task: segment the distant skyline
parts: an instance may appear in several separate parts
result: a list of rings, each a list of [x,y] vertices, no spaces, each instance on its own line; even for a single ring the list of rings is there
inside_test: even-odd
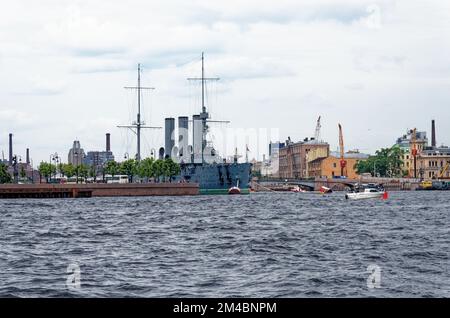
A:
[[[143,64],[143,85],[155,87],[155,91],[144,95],[144,114],[148,125],[163,126],[165,117],[176,117],[200,111],[199,88],[189,84],[186,78],[200,75],[199,63],[201,52],[205,51],[207,75],[221,77],[220,82],[209,88],[208,105],[214,119],[230,120],[229,128],[278,130],[282,143],[289,135],[294,142],[313,136],[317,117],[322,116],[322,137],[335,150],[338,144],[338,122],[343,125],[346,150],[357,149],[367,153],[393,145],[398,137],[415,127],[431,136],[431,120],[436,119],[438,144],[450,145],[450,49],[450,3],[443,1],[288,0],[214,1],[136,1],[79,1],[57,0],[27,1],[20,0],[3,3],[0,13],[0,149],[8,159],[8,133],[14,133],[14,152],[25,158],[25,149],[29,148],[35,165],[57,151],[65,162],[74,140],[79,140],[84,151],[105,150],[105,133],[111,133],[112,150],[119,161],[126,153],[135,154],[135,144],[132,134],[115,126],[131,123],[135,99],[122,87],[136,84],[136,69],[138,62]],[[151,149],[163,146],[163,130],[146,132],[143,141],[143,156],[149,156]]]

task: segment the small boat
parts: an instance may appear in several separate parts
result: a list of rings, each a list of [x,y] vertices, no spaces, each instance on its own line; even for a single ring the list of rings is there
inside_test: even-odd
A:
[[[303,193],[307,192],[306,190],[297,185],[297,186],[294,187],[290,189],[290,192],[299,193]]]
[[[382,199],[387,200],[389,196],[387,191],[382,187],[382,185],[369,184],[367,185],[358,185],[354,186],[349,192],[348,191],[345,197],[347,199],[355,200],[372,199]]]
[[[239,187],[239,179],[237,182],[237,185],[232,187],[228,190],[228,194],[233,195],[237,194],[241,194],[241,189]]]
[[[292,188],[291,187],[290,191],[293,192],[297,193],[300,192],[300,187],[298,186],[296,186]]]
[[[332,189],[324,186],[323,186],[318,190],[323,194],[325,194],[332,193]]]

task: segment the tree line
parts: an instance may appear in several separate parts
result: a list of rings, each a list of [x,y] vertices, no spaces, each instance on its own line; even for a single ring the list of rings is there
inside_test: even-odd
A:
[[[166,181],[171,182],[180,172],[180,166],[170,158],[162,159],[146,158],[139,162],[134,159],[129,159],[120,163],[115,161],[109,161],[102,167],[90,166],[83,164],[77,165],[61,163],[56,165],[46,162],[41,162],[38,169],[41,179],[44,178],[48,181],[59,172],[64,177],[71,178],[76,177],[77,183],[81,180],[85,180],[89,177],[94,179],[95,183],[100,175],[105,182],[105,176],[108,175],[114,177],[118,175],[124,175],[128,176],[129,182],[132,182],[136,176],[148,182],[152,179],[157,182]]]
[[[384,148],[377,150],[374,156],[370,156],[367,160],[360,161],[355,165],[355,169],[358,174],[369,173],[375,177],[403,177],[408,173],[402,169],[403,161],[404,151],[397,145],[390,148]]]

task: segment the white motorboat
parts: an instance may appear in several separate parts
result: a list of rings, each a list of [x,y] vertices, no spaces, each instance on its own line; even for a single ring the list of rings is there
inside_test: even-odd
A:
[[[370,199],[388,199],[388,194],[382,186],[370,184],[370,185],[355,186],[351,191],[347,192],[346,196],[344,197],[347,199],[357,200]]]

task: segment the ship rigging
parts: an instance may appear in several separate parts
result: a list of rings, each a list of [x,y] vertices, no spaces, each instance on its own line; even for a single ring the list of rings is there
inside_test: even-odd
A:
[[[206,81],[218,81],[221,79],[217,77],[211,78],[205,77],[204,56],[204,52],[202,52],[201,63],[201,78],[188,78],[189,81],[201,81],[201,98],[202,110],[199,116],[202,125],[201,130],[201,163],[204,164],[205,162],[204,154],[207,143],[206,136],[209,130],[208,123],[230,123],[229,121],[211,120],[205,103],[205,99]],[[195,129],[193,129],[193,141],[196,138],[195,133]]]
[[[130,125],[120,125],[116,127],[120,128],[124,128],[129,129],[136,134],[137,138],[136,156],[135,157],[136,161],[141,161],[141,129],[160,129],[163,127],[156,127],[146,126],[144,121],[142,121],[141,114],[141,97],[142,91],[147,90],[155,90],[155,87],[145,87],[141,86],[141,64],[138,64],[138,73],[137,86],[127,86],[123,88],[131,90],[136,90],[137,94],[138,107],[137,112],[137,120]]]

